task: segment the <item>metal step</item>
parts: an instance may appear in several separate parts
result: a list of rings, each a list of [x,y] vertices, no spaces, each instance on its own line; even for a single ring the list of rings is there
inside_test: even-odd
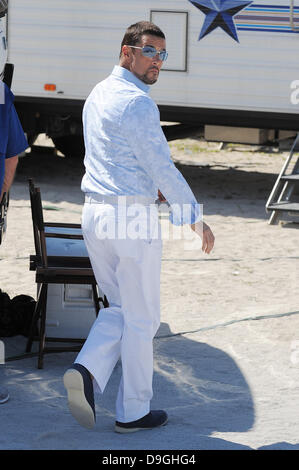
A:
[[[296,182],[297,180],[299,183],[299,174],[289,174],[291,175],[287,175],[281,176],[281,180],[290,181]]]
[[[268,206],[267,209],[268,210],[282,211],[291,212],[299,212],[299,203],[297,202],[282,201],[278,203],[273,203]]]

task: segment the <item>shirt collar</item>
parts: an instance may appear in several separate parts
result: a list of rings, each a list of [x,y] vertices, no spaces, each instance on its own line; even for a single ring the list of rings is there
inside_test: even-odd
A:
[[[123,67],[116,65],[113,69],[112,74],[123,78],[128,81],[133,83],[142,90],[147,93],[149,92],[150,87],[143,82],[131,72]]]

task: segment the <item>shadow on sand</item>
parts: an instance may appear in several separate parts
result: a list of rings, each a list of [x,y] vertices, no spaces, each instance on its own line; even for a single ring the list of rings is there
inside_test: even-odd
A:
[[[152,409],[164,409],[168,412],[169,420],[168,425],[151,432],[143,432],[125,435],[119,435],[113,432],[115,404],[121,373],[120,361],[116,366],[103,395],[96,395],[97,424],[94,432],[83,430],[68,413],[65,392],[62,383],[63,374],[76,358],[77,353],[51,354],[46,355],[43,370],[37,370],[37,357],[5,362],[7,380],[3,383],[10,391],[11,399],[5,406],[5,419],[11,422],[10,431],[14,436],[13,443],[8,433],[6,439],[3,427],[1,448],[23,448],[39,449],[43,448],[62,449],[151,449],[246,450],[250,447],[221,438],[213,437],[213,433],[246,433],[254,424],[254,405],[250,389],[244,375],[234,360],[225,352],[209,345],[181,336],[173,336],[168,324],[162,323],[154,341],[154,351],[155,363],[153,383],[154,396],[151,405]],[[24,353],[25,337],[4,338],[7,358]],[[28,417],[29,413],[31,422],[30,432],[24,432],[28,427]],[[45,432],[44,425],[47,421],[50,434]],[[18,423],[13,419],[17,409]]]

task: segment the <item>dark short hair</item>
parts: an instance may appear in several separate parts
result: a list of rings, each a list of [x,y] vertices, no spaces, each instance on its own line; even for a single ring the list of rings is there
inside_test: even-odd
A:
[[[140,42],[142,36],[148,34],[146,35],[151,35],[159,37],[165,40],[165,36],[161,29],[156,25],[148,21],[140,21],[128,27],[123,38],[121,45],[120,57],[122,53],[122,49],[123,45],[130,45],[134,46]]]

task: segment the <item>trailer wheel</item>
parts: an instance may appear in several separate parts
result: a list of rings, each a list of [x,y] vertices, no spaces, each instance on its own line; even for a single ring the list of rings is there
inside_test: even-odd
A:
[[[67,135],[60,137],[52,137],[53,142],[57,150],[58,150],[66,156],[64,157],[80,158],[84,158],[85,151],[84,142],[83,136],[79,135]]]

